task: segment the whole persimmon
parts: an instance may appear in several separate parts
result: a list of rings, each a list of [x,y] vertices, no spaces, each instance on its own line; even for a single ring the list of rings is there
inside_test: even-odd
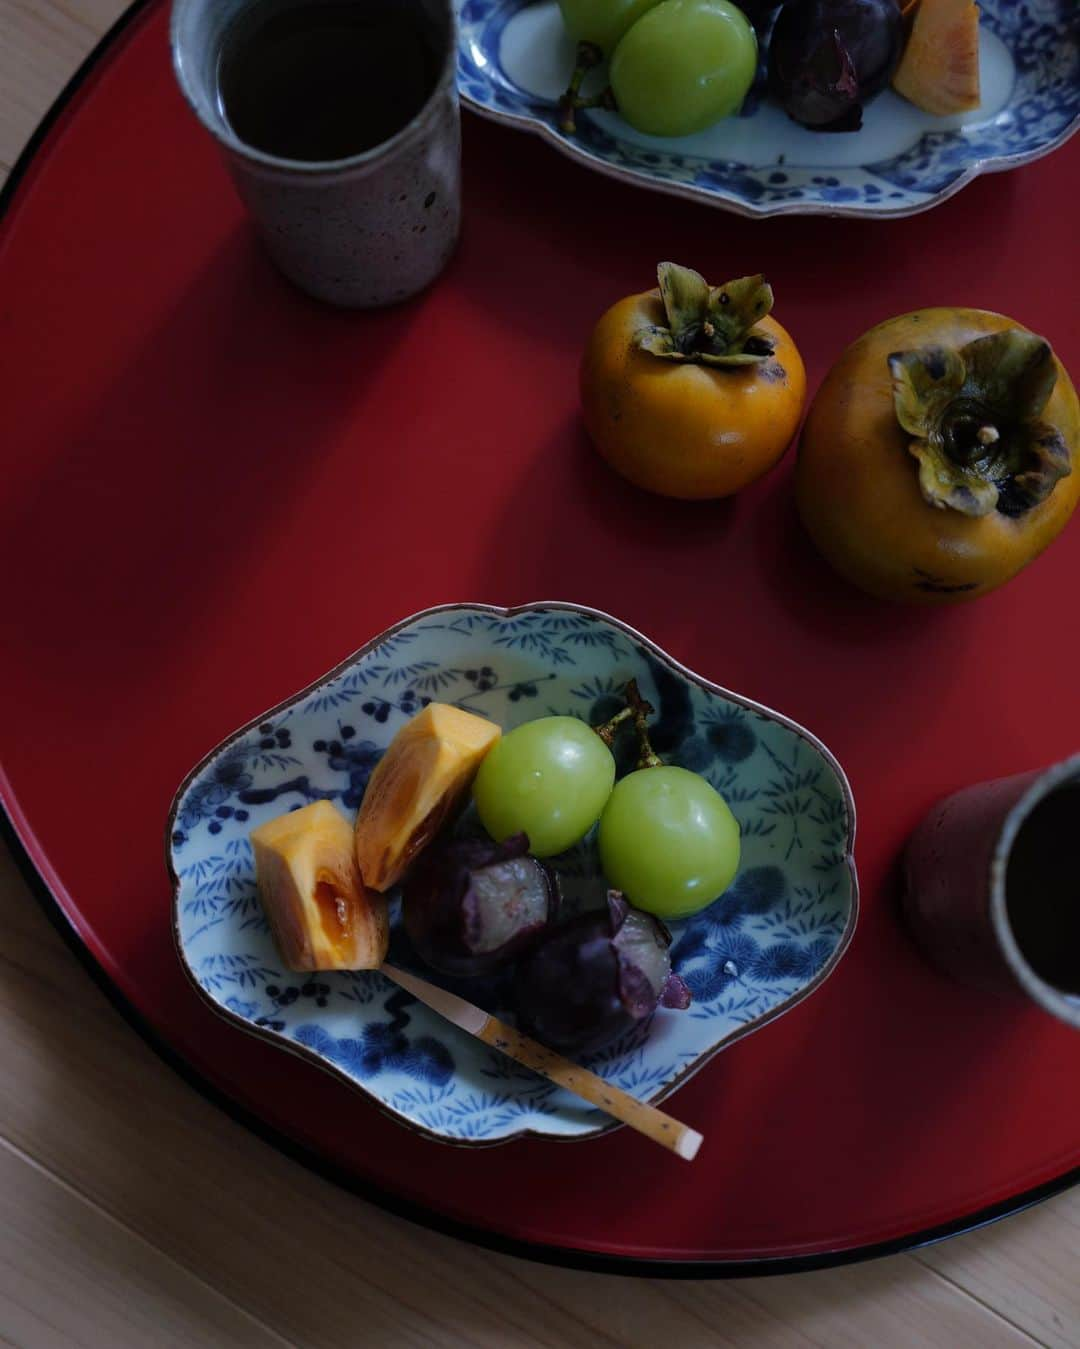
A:
[[[712,289],[697,271],[665,262],[658,267],[659,288],[620,299],[602,316],[590,335],[581,365],[580,384],[584,423],[598,451],[614,469],[641,488],[669,497],[687,499],[718,498],[736,493],[772,468],[792,442],[803,411],[806,371],[790,334],[770,316],[774,293],[761,275],[742,278]]]
[[[1080,410],[1072,382],[1047,341],[1001,314],[966,308],[930,308],[893,318],[866,332],[841,355],[815,396],[801,436],[796,469],[796,496],[801,517],[817,547],[838,572],[874,596],[911,603],[942,604],[977,597],[1005,583],[1055,539],[1069,519],[1080,496]]]

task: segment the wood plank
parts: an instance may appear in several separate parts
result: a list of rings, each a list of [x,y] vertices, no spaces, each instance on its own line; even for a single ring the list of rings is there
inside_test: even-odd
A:
[[[820,1344],[831,1349],[863,1349],[867,1345],[899,1345],[929,1349],[993,1349],[1036,1344],[1036,1340],[959,1288],[951,1289],[940,1280],[924,1282],[920,1265],[906,1256],[857,1266],[817,1272],[813,1275],[772,1280],[766,1286],[750,1290],[786,1318],[800,1324]],[[857,1317],[849,1314],[853,1303],[859,1308]]]
[[[997,1229],[976,1233],[917,1252],[915,1259],[991,1306],[1052,1349],[1075,1349],[1080,1343],[1080,1190],[1074,1189],[1047,1203],[1011,1218]]]
[[[674,1344],[813,1345],[828,1349],[887,1349],[1014,1349],[1037,1342],[958,1289],[951,1289],[940,1280],[926,1280],[915,1262],[905,1257],[801,1275],[749,1280],[680,1282],[607,1280],[600,1286],[598,1310],[618,1344],[655,1345],[659,1336]],[[533,1274],[534,1267],[523,1266],[519,1278],[564,1303],[572,1299],[585,1311],[597,1294],[593,1276],[572,1271],[548,1270]],[[656,1315],[658,1297],[678,1311],[679,1323],[673,1328],[666,1312]]]
[[[0,921],[8,937],[0,957],[0,1065],[0,1133],[230,1300],[298,1345],[353,1346],[361,1327],[373,1344],[505,1346],[707,1344],[792,1349],[815,1345],[1019,1346],[1033,1341],[936,1274],[906,1258],[784,1279],[686,1283],[611,1277],[561,1270],[483,1252],[385,1215],[294,1165],[229,1121],[167,1070],[108,1007],[5,864],[0,865]],[[330,1285],[334,1296],[311,1295]],[[123,1107],[137,1098],[138,1113]]]
[[[36,7],[40,8],[44,3],[91,33],[95,40],[106,31],[127,7],[127,0],[35,0]]]
[[[89,22],[74,4],[70,13],[60,9],[48,0],[0,0],[0,170],[9,169],[51,102],[111,20],[124,7],[113,0],[97,0],[95,13]]]
[[[287,1344],[192,1275],[0,1141],[0,1325],[7,1340],[25,1349],[41,1346],[85,1346],[89,1349],[153,1346],[157,1349],[212,1343],[218,1349],[259,1349]]]

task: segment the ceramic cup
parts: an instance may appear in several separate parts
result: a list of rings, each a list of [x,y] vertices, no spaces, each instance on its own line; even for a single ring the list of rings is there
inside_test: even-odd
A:
[[[387,141],[349,158],[323,162],[279,158],[244,143],[232,130],[223,112],[218,85],[219,58],[229,26],[260,0],[174,0],[171,25],[172,56],[180,88],[200,120],[218,142],[240,195],[256,221],[269,252],[281,271],[310,295],[340,306],[373,307],[403,300],[424,288],[443,269],[456,243],[460,221],[460,121],[456,82],[457,39],[453,0],[354,0],[357,5],[413,6],[439,37],[442,62],[434,91],[416,116]],[[303,5],[304,0],[268,0],[279,10]]]
[[[1049,768],[978,784],[952,795],[934,806],[913,834],[906,851],[904,910],[909,929],[928,957],[947,974],[982,989],[1025,997],[1071,1026],[1080,1029],[1080,853],[1080,753]]]

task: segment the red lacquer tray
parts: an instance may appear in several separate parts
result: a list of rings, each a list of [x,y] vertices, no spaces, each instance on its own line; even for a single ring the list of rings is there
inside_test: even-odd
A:
[[[1070,212],[1053,208],[1080,165],[1080,141],[1023,171],[980,180],[937,210],[902,222],[744,220],[617,185],[570,164],[525,136],[465,119],[466,234],[452,268],[425,298],[382,315],[335,313],[297,295],[265,262],[210,143],[181,102],[169,69],[163,4],[130,15],[70,89],[6,188],[0,234],[0,375],[4,427],[2,564],[8,629],[1,672],[6,810],[47,902],[129,1016],[192,1080],[272,1140],[369,1197],[430,1224],[519,1252],[597,1266],[699,1274],[787,1269],[900,1248],[1012,1211],[1080,1176],[1080,1038],[1042,1013],[956,989],[923,966],[897,921],[898,852],[925,807],[957,785],[1046,763],[1080,747],[1075,610],[1080,524],[1003,592],[953,611],[907,612],[866,601],[831,576],[802,536],[792,508],[788,464],[733,503],[684,506],[647,498],[616,479],[593,455],[577,422],[577,351],[591,321],[618,294],[649,286],[658,257],[682,259],[717,277],[767,270],[782,321],[800,337],[813,387],[847,341],[889,313],[946,301],[1002,309],[1037,329],[1080,371]],[[579,1146],[525,1142],[476,1153],[437,1146],[399,1127],[322,1073],[215,1020],[187,986],[172,948],[161,832],[173,790],[190,765],[232,728],[294,692],[400,616],[444,600],[572,599],[617,614],[702,674],[786,712],[821,735],[847,768],[858,800],[863,919],[847,958],[816,997],[720,1055],[671,1101],[708,1139],[697,1163],[685,1166],[625,1131]]]

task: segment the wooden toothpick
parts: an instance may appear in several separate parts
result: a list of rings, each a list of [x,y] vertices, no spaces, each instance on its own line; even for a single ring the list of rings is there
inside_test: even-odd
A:
[[[387,977],[456,1026],[592,1104],[688,1161],[696,1157],[704,1136],[655,1107],[643,1102],[534,1040],[464,999],[401,969],[384,963],[380,968]]]

